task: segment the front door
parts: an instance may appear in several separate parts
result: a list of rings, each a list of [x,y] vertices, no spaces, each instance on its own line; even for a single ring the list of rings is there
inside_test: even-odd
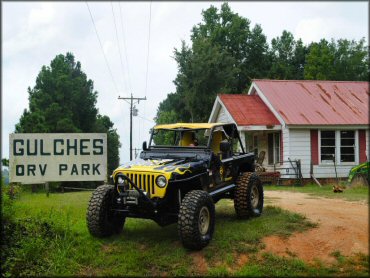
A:
[[[268,133],[268,164],[271,165],[278,163],[281,160],[280,155],[280,132],[277,132],[273,133]]]

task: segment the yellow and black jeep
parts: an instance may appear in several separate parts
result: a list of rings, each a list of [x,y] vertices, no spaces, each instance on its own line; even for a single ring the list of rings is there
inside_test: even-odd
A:
[[[179,124],[157,125],[152,130],[149,145],[144,141],[140,158],[121,165],[112,173],[112,185],[102,185],[95,190],[90,200],[87,215],[87,225],[91,234],[100,237],[108,236],[122,231],[126,217],[151,219],[163,226],[177,222],[180,239],[185,247],[191,249],[201,249],[209,243],[213,235],[215,224],[215,203],[223,198],[233,199],[236,213],[239,218],[246,218],[261,215],[263,207],[263,187],[258,177],[254,172],[254,154],[245,152],[235,124],[211,123],[177,123]]]

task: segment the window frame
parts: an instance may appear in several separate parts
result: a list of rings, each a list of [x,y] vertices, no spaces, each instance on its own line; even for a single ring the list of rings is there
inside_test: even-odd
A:
[[[268,156],[267,161],[269,166],[272,166],[280,162],[282,158],[280,157],[281,153],[281,140],[280,136],[281,136],[280,132],[270,132],[268,133],[267,134],[267,152]],[[268,138],[271,133],[272,139],[272,151],[273,156],[272,158],[273,162],[271,165],[269,162],[270,157],[269,152],[269,143]],[[276,145],[276,144],[277,140],[279,143],[277,148]],[[277,156],[279,156],[279,160],[277,160]],[[277,149],[278,150],[276,153],[276,147]]]
[[[359,164],[359,149],[358,142],[359,144],[358,134],[358,130],[350,129],[339,129],[341,130],[333,129],[323,129],[318,131],[318,149],[319,165],[324,165],[322,166],[328,165],[332,166],[334,162],[330,161],[322,161],[321,158],[321,132],[326,131],[334,131],[335,133],[335,161],[336,165],[348,166],[357,165]],[[353,162],[341,162],[341,139],[340,134],[341,136],[341,131],[354,131],[354,141],[355,139],[354,153],[355,161]]]

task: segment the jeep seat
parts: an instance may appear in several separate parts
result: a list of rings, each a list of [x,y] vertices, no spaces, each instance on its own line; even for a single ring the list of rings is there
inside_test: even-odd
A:
[[[211,148],[215,155],[216,153],[216,155],[220,154],[220,145],[221,141],[225,139],[225,135],[224,135],[223,131],[219,130],[220,131],[215,131],[213,134],[211,145]]]
[[[181,136],[181,138],[179,142],[179,146],[188,146],[193,143],[193,141],[194,135],[192,131],[184,131]]]

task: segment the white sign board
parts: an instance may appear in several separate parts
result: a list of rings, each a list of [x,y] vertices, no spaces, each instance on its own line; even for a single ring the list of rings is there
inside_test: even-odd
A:
[[[18,133],[14,134],[10,134],[10,145],[9,174],[10,182],[18,182],[26,184],[30,184],[60,181],[102,181],[106,180],[107,168],[107,135],[104,133]]]

